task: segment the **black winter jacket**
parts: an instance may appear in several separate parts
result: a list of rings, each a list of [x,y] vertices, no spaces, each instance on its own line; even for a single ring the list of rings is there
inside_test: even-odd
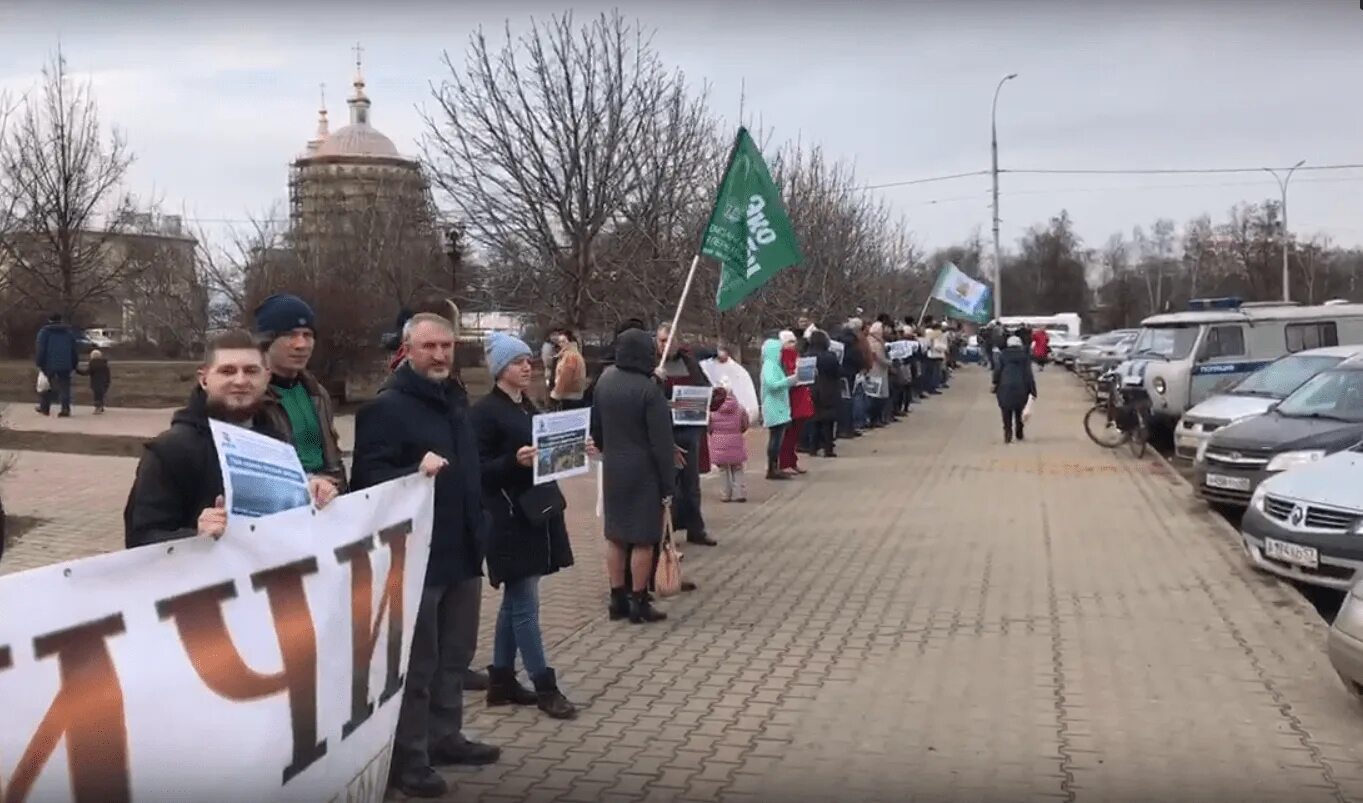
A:
[[[848,380],[849,386],[854,382],[856,376],[869,368],[864,363],[863,356],[857,345],[857,334],[845,326],[839,333],[836,339],[844,345],[844,354],[840,366],[841,378]]]
[[[448,460],[448,465],[435,479],[435,503],[431,550],[426,575],[426,586],[444,586],[482,575],[481,537],[485,526],[477,442],[470,422],[466,392],[455,381],[433,382],[416,373],[409,363],[404,363],[385,383],[378,396],[361,408],[357,415],[351,488],[358,491],[416,471],[427,452],[433,452]]]
[[[559,514],[542,525],[533,525],[522,513],[517,500],[533,487],[533,471],[515,461],[519,448],[532,445],[532,416],[537,412],[530,401],[516,403],[499,388],[495,388],[471,408],[472,424],[476,435],[480,460],[483,505],[488,514],[489,526],[485,540],[488,577],[494,587],[506,581],[550,574],[573,565],[574,561],[563,514]]]
[[[186,407],[174,413],[170,428],[146,444],[124,511],[125,547],[130,548],[197,536],[198,516],[213,504],[224,491],[218,456],[209,425],[205,392],[196,386]],[[251,428],[258,433],[284,441],[284,437],[270,427],[263,417],[258,415]]]
[[[993,369],[993,386],[1000,409],[1022,409],[1026,404],[1029,396],[1037,396],[1035,380],[1028,354],[1023,347],[1010,347],[1003,350]]]
[[[829,347],[829,339],[827,334],[819,329],[812,333],[807,345],[807,356],[814,356],[816,360],[816,378],[811,391],[815,408],[814,420],[818,422],[832,421],[836,419],[838,406],[841,396],[841,367],[836,356]]]

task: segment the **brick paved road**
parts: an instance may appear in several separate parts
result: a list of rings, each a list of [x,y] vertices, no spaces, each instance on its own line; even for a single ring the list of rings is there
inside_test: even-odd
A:
[[[702,590],[666,604],[672,618],[659,626],[637,627],[606,621],[590,482],[569,485],[578,566],[545,582],[546,639],[569,696],[586,707],[574,722],[550,722],[535,711],[471,708],[469,732],[506,748],[498,766],[450,772],[455,800],[1141,800],[1363,800],[1363,711],[1337,683],[1323,654],[1324,626],[1295,592],[1246,568],[1231,534],[1162,463],[1098,449],[1082,437],[1082,394],[1063,373],[1041,375],[1042,400],[1027,443],[1003,447],[983,372],[970,369],[948,394],[916,410],[906,424],[844,446],[840,461],[815,461],[811,477],[779,487],[754,480],[754,504],[708,506],[721,547],[688,552],[687,568]],[[33,467],[64,456],[28,454],[10,488],[34,485],[25,471],[73,476],[74,466]],[[66,506],[54,517],[76,533],[97,531]],[[106,458],[99,476],[130,472],[131,461]],[[34,555],[46,529],[27,535],[16,554]],[[496,598],[484,600],[485,643]],[[121,504],[126,485],[105,495]]]

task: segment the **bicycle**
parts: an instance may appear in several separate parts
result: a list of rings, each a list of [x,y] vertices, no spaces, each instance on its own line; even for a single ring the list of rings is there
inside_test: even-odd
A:
[[[1126,443],[1137,460],[1143,458],[1149,442],[1149,400],[1142,384],[1124,384],[1120,375],[1110,371],[1098,380],[1100,399],[1085,413],[1084,422],[1085,432],[1094,443],[1105,448],[1117,448]]]

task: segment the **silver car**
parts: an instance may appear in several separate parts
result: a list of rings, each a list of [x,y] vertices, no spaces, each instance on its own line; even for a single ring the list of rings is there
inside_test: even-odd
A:
[[[1075,372],[1091,380],[1124,361],[1134,345],[1139,329],[1117,330],[1093,337],[1079,349],[1075,361]]]
[[[1363,697],[1363,584],[1356,584],[1350,591],[1333,621],[1327,641],[1327,648],[1330,662],[1348,690],[1358,697]],[[1358,476],[1355,481],[1363,480],[1363,476]]]
[[[1309,379],[1349,358],[1363,354],[1363,345],[1318,348],[1284,356],[1246,377],[1225,393],[1213,396],[1196,405],[1183,416],[1174,432],[1175,457],[1184,460],[1194,461],[1215,431],[1236,422],[1264,413],[1275,403],[1284,399]]]

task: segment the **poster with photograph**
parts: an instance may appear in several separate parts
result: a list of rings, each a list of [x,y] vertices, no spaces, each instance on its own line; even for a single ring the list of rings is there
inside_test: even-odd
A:
[[[587,447],[589,437],[591,408],[585,408],[535,415],[532,420],[532,445],[537,451],[533,466],[533,483],[538,485],[586,474],[589,470]]]
[[[833,339],[829,344],[829,348],[834,354],[840,364],[843,362],[846,346],[844,343]]]
[[[709,387],[687,386],[673,386],[673,394],[671,402],[673,426],[707,426],[708,422],[711,397],[713,389]]]
[[[888,343],[888,354],[891,360],[903,360],[908,359],[913,355],[916,345],[913,341],[907,340],[899,340]]]
[[[799,357],[796,362],[796,385],[799,386],[811,385],[815,382],[817,359],[816,357]]]
[[[873,398],[884,398],[883,393],[885,381],[883,377],[867,375],[864,384],[864,391],[867,396]]]
[[[217,452],[223,480],[225,505],[228,515],[228,530],[233,530],[233,520],[252,519],[310,505],[308,478],[292,444],[214,419],[208,419]]]

